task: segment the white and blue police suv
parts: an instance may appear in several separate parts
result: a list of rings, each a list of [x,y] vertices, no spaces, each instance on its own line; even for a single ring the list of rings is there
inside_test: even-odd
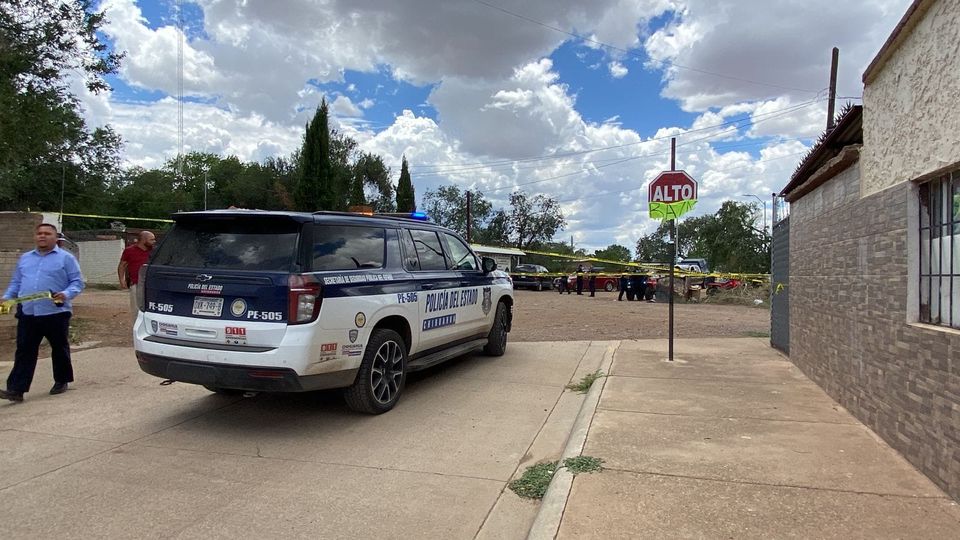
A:
[[[198,384],[220,394],[247,391],[303,391],[342,387],[349,407],[365,413],[382,413],[392,409],[402,393],[408,373],[480,349],[494,357],[504,353],[511,324],[513,300],[511,279],[489,258],[480,259],[456,233],[422,219],[326,212],[306,213],[240,210],[176,213],[174,225],[158,245],[149,263],[140,269],[139,312],[134,328],[136,356],[142,370],[163,379]]]

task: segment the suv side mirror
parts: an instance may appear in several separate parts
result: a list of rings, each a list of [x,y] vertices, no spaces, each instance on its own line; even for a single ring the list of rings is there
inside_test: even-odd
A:
[[[486,274],[491,272],[497,269],[497,265],[495,260],[489,257],[482,257],[482,262],[481,264],[483,273]]]

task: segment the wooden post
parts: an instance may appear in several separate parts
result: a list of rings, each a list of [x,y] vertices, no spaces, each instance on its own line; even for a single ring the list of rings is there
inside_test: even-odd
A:
[[[829,90],[828,108],[827,117],[827,131],[831,130],[834,126],[834,121],[836,94],[836,84],[838,64],[839,49],[835,46],[832,50],[832,57]]]

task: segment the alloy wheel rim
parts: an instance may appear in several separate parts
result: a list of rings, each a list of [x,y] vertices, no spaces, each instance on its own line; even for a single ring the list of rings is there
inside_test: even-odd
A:
[[[400,385],[403,377],[403,354],[398,343],[390,340],[381,345],[375,354],[371,371],[371,387],[373,391],[373,396],[379,403],[384,404],[391,402],[399,392]]]

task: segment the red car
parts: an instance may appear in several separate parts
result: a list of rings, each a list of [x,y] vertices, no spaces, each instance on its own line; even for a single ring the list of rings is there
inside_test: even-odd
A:
[[[609,292],[618,290],[619,284],[619,279],[618,275],[608,275],[597,275],[595,283],[596,290],[603,290]],[[567,276],[567,286],[575,291],[576,287],[577,274]],[[583,277],[583,290],[589,290],[589,280],[591,272],[585,272],[581,274]],[[558,286],[558,281],[562,278],[556,278],[553,283],[556,289]]]

